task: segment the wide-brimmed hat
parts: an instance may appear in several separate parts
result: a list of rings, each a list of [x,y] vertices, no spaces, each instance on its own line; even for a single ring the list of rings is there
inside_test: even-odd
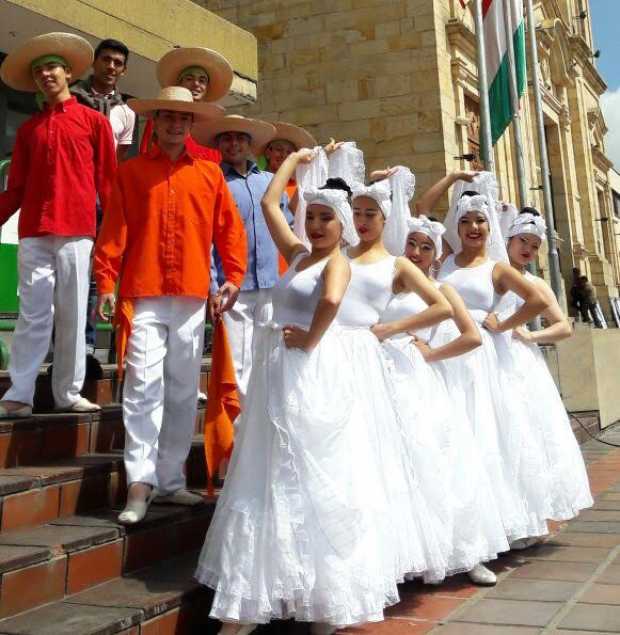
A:
[[[186,68],[197,66],[206,69],[210,81],[203,101],[217,101],[228,94],[233,80],[233,70],[227,59],[215,51],[207,48],[199,47],[180,47],[172,50],[165,54],[158,62],[156,72],[160,86],[164,87],[178,85],[179,76]]]
[[[264,121],[244,117],[240,115],[227,115],[200,125],[194,128],[192,135],[198,142],[204,145],[212,147],[216,147],[216,139],[218,135],[227,132],[240,132],[248,134],[252,138],[251,147],[253,152],[256,153],[274,138],[276,131],[275,126]]]
[[[94,57],[93,49],[89,42],[82,37],[71,33],[54,32],[31,38],[23,42],[9,53],[0,67],[0,77],[4,83],[16,90],[30,92],[37,92],[38,88],[33,78],[31,65],[36,60],[46,55],[56,55],[65,59],[71,70],[73,80],[78,79],[92,64]]]
[[[306,130],[298,126],[284,122],[274,122],[273,124],[276,130],[274,137],[262,148],[262,155],[272,141],[283,140],[290,142],[298,150],[305,148],[314,148],[317,144],[316,139]]]
[[[196,121],[206,121],[212,119],[221,117],[225,111],[221,106],[204,102],[194,102],[191,91],[186,88],[178,86],[169,86],[161,89],[157,98],[153,99],[141,99],[133,98],[128,100],[127,104],[134,112],[151,118],[155,112],[159,110],[165,110],[181,112],[188,112],[194,114]]]

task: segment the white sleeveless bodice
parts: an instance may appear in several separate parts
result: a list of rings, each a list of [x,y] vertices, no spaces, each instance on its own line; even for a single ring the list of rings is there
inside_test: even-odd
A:
[[[322,274],[328,260],[327,258],[319,261],[301,271],[297,271],[297,266],[302,259],[308,256],[308,252],[304,251],[293,260],[285,274],[280,278],[274,287],[272,295],[273,307],[273,322],[281,327],[288,324],[306,328],[310,327],[322,290]]]
[[[351,272],[351,281],[343,299],[336,320],[341,326],[352,327],[370,327],[378,323],[391,298],[396,258],[392,256],[388,256],[377,262],[369,264],[360,264],[350,260]]]
[[[495,292],[492,275],[496,261],[490,259],[478,266],[465,268],[456,265],[454,255],[450,255],[443,264],[439,273],[438,280],[442,283],[446,283],[452,286],[461,296],[472,317],[476,322],[481,323],[489,313],[493,311],[499,300],[500,296]]]
[[[392,296],[385,310],[381,316],[381,322],[386,323],[413,316],[427,309],[428,305],[419,295],[413,292],[404,292]],[[416,331],[417,336],[426,341],[430,338],[430,334],[433,328],[427,328]],[[392,337],[397,338],[410,337],[409,333],[400,333]]]

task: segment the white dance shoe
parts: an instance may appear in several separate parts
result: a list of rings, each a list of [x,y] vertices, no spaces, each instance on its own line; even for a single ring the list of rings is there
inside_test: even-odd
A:
[[[470,580],[475,584],[481,586],[494,586],[497,582],[497,578],[494,572],[489,569],[481,563],[479,563],[471,570],[467,574]]]
[[[69,405],[64,407],[57,407],[55,411],[64,412],[86,413],[93,412],[97,412],[101,410],[101,406],[97,404],[90,401],[84,397],[80,397],[77,401]]]
[[[128,525],[133,525],[143,520],[152,501],[157,497],[158,493],[157,488],[152,488],[147,498],[143,500],[128,501],[124,509],[118,516],[118,520],[121,524]]]
[[[3,402],[0,401],[0,419],[9,419],[28,418],[32,416],[32,407],[25,404],[21,406],[14,408],[9,408],[3,405],[2,406]]]
[[[514,541],[510,543],[510,549],[518,551],[527,549],[538,544],[541,539],[537,537],[528,537],[530,538],[525,538]]]
[[[191,492],[186,489],[180,489],[170,494],[166,494],[158,495],[154,501],[155,504],[173,504],[187,506],[195,506],[204,503],[204,499],[201,495]]]

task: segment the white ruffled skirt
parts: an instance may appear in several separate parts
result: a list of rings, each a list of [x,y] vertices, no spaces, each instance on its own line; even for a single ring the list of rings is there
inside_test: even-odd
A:
[[[196,570],[196,580],[215,590],[211,616],[220,620],[247,623],[266,623],[273,619],[293,618],[297,620],[328,623],[340,626],[383,620],[383,608],[398,601],[395,543],[386,541],[386,516],[390,511],[377,470],[377,460],[367,432],[368,417],[353,390],[349,364],[337,327],[331,328],[311,353],[284,347],[280,329],[266,329],[258,345],[244,410],[239,423],[232,460]]]
[[[549,477],[547,483],[549,490],[549,518],[558,521],[568,520],[578,515],[579,511],[593,505],[587,473],[581,452],[572,430],[568,416],[560,395],[540,349],[536,344],[522,342],[513,338],[510,347],[516,371],[519,375],[527,396],[528,415],[535,424],[543,450]]]
[[[392,360],[396,386],[400,404],[407,404],[402,417],[407,425],[407,438],[432,450],[424,452],[433,464],[435,480],[443,477],[448,498],[441,502],[448,508],[451,527],[450,550],[446,570],[450,574],[472,570],[478,563],[495,559],[499,553],[509,549],[501,516],[495,500],[489,479],[472,434],[471,427],[464,409],[458,409],[446,387],[438,366],[427,364],[409,336],[387,340],[383,345]],[[437,503],[431,498],[430,504]]]
[[[416,400],[401,400],[402,391],[397,388],[391,360],[376,337],[366,328],[344,328],[342,336],[347,358],[347,372],[351,374],[355,393],[354,399],[364,413],[363,424],[358,426],[358,435],[364,435],[372,451],[367,468],[377,481],[378,487],[387,504],[382,529],[382,542],[394,546],[392,577],[399,581],[419,576],[428,582],[440,582],[449,571],[452,523],[440,451],[432,434],[419,434],[412,438],[405,421],[414,420],[421,423],[424,410]]]
[[[462,356],[442,361],[437,364],[443,376],[451,397],[457,408],[467,413],[479,454],[485,466],[502,520],[506,537],[509,542],[522,538],[547,534],[546,519],[550,510],[547,494],[548,476],[534,423],[528,416],[528,408],[523,385],[514,378],[513,362],[502,335],[492,335],[480,326],[482,346]],[[456,336],[455,331],[442,323],[431,341],[434,348],[452,341]]]

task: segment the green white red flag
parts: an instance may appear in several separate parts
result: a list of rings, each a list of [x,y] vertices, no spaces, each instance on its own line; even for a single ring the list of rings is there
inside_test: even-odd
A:
[[[526,83],[526,57],[523,0],[482,0],[484,36],[489,96],[492,142],[494,146],[511,121],[514,114],[510,94],[509,66],[507,42],[508,35],[506,25],[505,15],[508,11],[509,32],[513,42],[516,80],[519,98],[524,94]]]

